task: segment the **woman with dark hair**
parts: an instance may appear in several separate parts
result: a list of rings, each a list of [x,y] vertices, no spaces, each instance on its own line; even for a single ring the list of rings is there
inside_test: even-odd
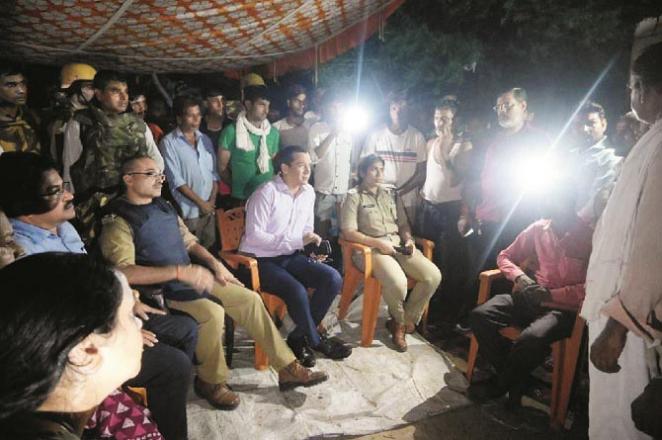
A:
[[[91,410],[116,388],[139,372],[142,347],[141,321],[133,315],[133,296],[124,276],[84,254],[42,253],[25,257],[0,270],[3,304],[0,308],[0,439],[78,439]]]
[[[345,239],[363,244],[376,249],[372,254],[373,275],[381,282],[383,296],[392,318],[387,324],[392,336],[393,342],[397,350],[403,352],[407,350],[405,332],[413,332],[427,303],[441,282],[441,274],[438,268],[415,248],[404,207],[393,191],[383,188],[384,160],[379,156],[372,154],[363,158],[358,165],[359,185],[349,191],[346,199],[341,208],[341,222],[342,234]],[[407,276],[416,280],[416,285],[407,299]],[[356,259],[355,264],[360,267],[364,264],[362,260]]]

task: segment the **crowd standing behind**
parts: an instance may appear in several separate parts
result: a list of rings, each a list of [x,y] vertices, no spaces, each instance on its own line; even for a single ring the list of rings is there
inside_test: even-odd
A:
[[[228,102],[231,91],[210,87],[201,97],[175,96],[171,119],[164,99],[130,89],[125,75],[76,63],[62,67],[58,100],[46,121],[27,108],[28,84],[24,70],[4,63],[0,70],[0,211],[0,276],[2,288],[31,295],[13,295],[2,312],[3,324],[53,288],[72,309],[45,318],[34,311],[27,320],[12,325],[29,327],[39,320],[57,326],[49,338],[71,331],[71,342],[47,348],[26,344],[44,364],[48,377],[33,374],[38,387],[14,379],[18,361],[5,356],[19,340],[0,329],[0,351],[3,355],[0,396],[0,432],[17,432],[24,420],[35,420],[34,432],[61,431],[76,439],[88,420],[71,420],[70,412],[92,412],[126,400],[125,385],[147,388],[149,409],[136,406],[159,438],[187,439],[186,397],[192,370],[196,371],[194,391],[218,409],[237,408],[241,398],[230,386],[221,338],[226,314],[245,328],[268,355],[282,391],[327,381],[327,373],[313,370],[317,353],[340,362],[353,352],[341,338],[329,336],[321,325],[342,285],[342,266],[327,261],[326,239],[337,253],[339,237],[372,247],[374,276],[380,280],[389,315],[390,346],[403,352],[428,302],[444,323],[461,331],[471,328],[495,374],[487,381],[470,385],[468,396],[478,402],[508,394],[510,405],[518,406],[530,372],[545,359],[552,342],[568,336],[578,311],[588,320],[590,351],[590,439],[659,437],[660,423],[651,409],[660,404],[659,361],[662,243],[655,228],[660,206],[662,87],[662,43],[647,48],[632,65],[630,83],[632,112],[620,118],[609,137],[606,110],[596,102],[583,102],[563,148],[552,149],[551,136],[536,126],[527,91],[515,86],[496,96],[496,127],[491,132],[453,96],[447,96],[429,109],[435,133],[428,141],[412,123],[410,97],[399,91],[390,92],[382,104],[388,110],[384,122],[368,133],[357,132],[344,117],[351,103],[340,91],[290,84],[285,95],[287,115],[271,124],[274,92],[256,73],[241,78],[240,102]],[[212,254],[220,247],[215,216],[218,208],[244,207],[247,221],[238,251],[257,260],[261,287],[285,301],[295,327],[284,341],[258,295]],[[515,286],[476,308],[477,278],[481,271],[498,267]],[[82,375],[54,358],[109,365],[103,387],[92,391],[87,377],[73,385],[67,378]],[[538,183],[530,158],[559,156],[565,165],[541,192],[527,191]],[[119,333],[131,351],[110,349],[108,358],[89,348],[103,333]],[[415,233],[435,242],[434,261],[426,260],[414,244]],[[498,331],[515,322],[524,329],[512,345]],[[97,411],[87,429],[107,429]],[[64,409],[61,400],[75,392],[78,399]],[[86,323],[68,330],[56,320]],[[416,282],[407,296],[407,276]]]

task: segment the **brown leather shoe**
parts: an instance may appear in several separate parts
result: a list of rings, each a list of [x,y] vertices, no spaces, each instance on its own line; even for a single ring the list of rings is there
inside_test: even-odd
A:
[[[313,371],[304,367],[296,360],[278,372],[279,378],[279,389],[282,391],[286,391],[299,386],[309,387],[325,381],[328,379],[327,373],[319,371]]]
[[[224,383],[214,384],[207,383],[196,377],[194,383],[194,390],[198,396],[205,399],[213,406],[218,409],[225,410],[232,410],[238,407],[240,400],[239,396],[230,389],[228,385]]]
[[[392,339],[397,351],[402,352],[407,352],[407,344],[405,338],[405,325],[399,324],[393,319],[387,321],[387,327],[391,333]]]

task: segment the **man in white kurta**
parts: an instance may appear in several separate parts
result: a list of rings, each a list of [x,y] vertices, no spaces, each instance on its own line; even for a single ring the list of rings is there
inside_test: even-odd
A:
[[[644,389],[651,378],[646,359],[647,346],[659,340],[655,334],[644,329],[650,323],[650,314],[662,300],[662,239],[659,220],[662,209],[662,74],[662,44],[654,46],[635,62],[631,76],[631,106],[640,119],[653,125],[640,140],[629,155],[596,230],[586,283],[586,296],[581,314],[588,322],[591,364],[590,362],[589,439],[649,439],[650,437],[637,430],[631,418],[630,404]]]

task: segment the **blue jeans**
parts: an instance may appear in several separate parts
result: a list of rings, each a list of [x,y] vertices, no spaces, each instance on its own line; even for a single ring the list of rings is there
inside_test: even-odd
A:
[[[274,257],[258,258],[258,265],[261,288],[283,299],[290,315],[296,326],[289,336],[293,338],[307,337],[312,347],[320,344],[320,338],[317,327],[326,314],[336,295],[340,292],[342,284],[342,278],[336,270],[325,264],[319,263],[297,251],[293,254]],[[314,288],[312,296],[308,296],[308,288]]]

